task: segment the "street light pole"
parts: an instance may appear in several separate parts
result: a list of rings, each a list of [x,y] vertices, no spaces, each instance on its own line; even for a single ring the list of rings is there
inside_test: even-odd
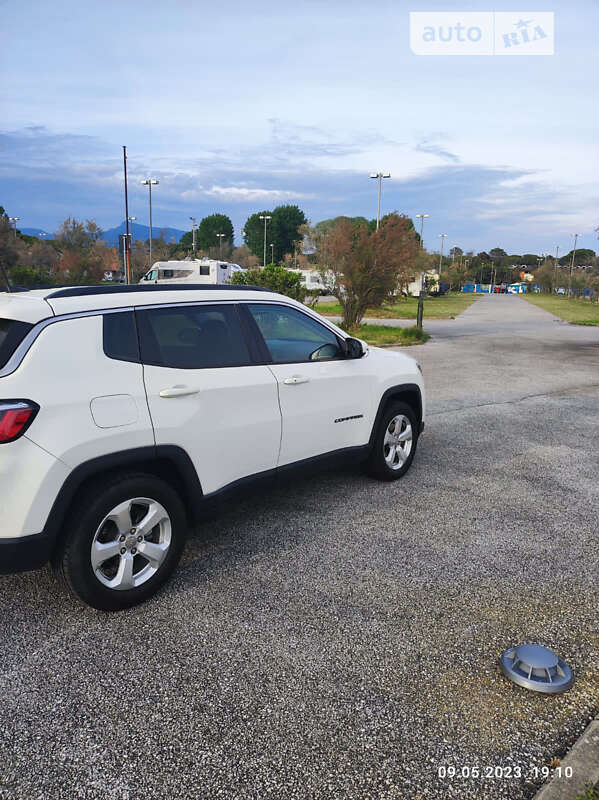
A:
[[[18,217],[9,217],[9,222],[13,224],[14,230],[14,237],[16,241],[17,235],[17,222],[21,219]]]
[[[192,217],[188,217],[192,222],[192,252],[195,259],[196,247],[196,231],[197,223],[196,218]]]
[[[420,245],[421,249],[424,249],[423,234],[423,229],[424,219],[429,217],[429,214],[425,213],[415,215],[417,219],[420,219]]]
[[[557,274],[558,260],[558,256],[560,247],[558,244],[556,247],[555,261],[554,270],[554,283],[557,283]]]
[[[223,233],[217,233],[216,236],[218,237],[219,243],[219,259],[222,259],[222,245],[223,239],[226,235]]]
[[[572,253],[572,258],[570,266],[569,277],[568,295],[571,296],[571,291],[572,275],[574,266],[576,250],[577,246],[577,240],[580,234],[576,233],[572,236],[574,236],[574,247]]]
[[[390,173],[376,172],[378,173],[371,173],[369,177],[378,180],[378,196],[377,211],[376,230],[378,231],[380,226],[381,212],[381,203],[382,181],[383,178],[390,178]]]
[[[259,215],[259,219],[264,220],[264,238],[263,261],[263,267],[267,266],[266,265],[266,227],[267,221],[271,219],[271,215]]]
[[[147,185],[149,189],[149,262],[150,269],[152,266],[152,240],[153,236],[152,225],[152,185],[158,185],[160,181],[153,179],[149,178],[141,181],[141,185]]]
[[[272,243],[270,244],[271,250],[271,263],[274,264],[274,243]]]
[[[440,259],[439,260],[439,276],[441,275],[442,265],[443,252],[444,246],[444,240],[447,236],[447,234],[442,233],[444,234],[438,234],[441,239]]]

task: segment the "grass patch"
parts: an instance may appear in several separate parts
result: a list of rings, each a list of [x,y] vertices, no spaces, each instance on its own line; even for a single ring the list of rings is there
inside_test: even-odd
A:
[[[431,319],[448,319],[456,317],[464,311],[481,296],[473,293],[452,293],[439,297],[427,296],[424,300],[424,318]],[[367,309],[365,316],[377,318],[404,319],[416,319],[417,313],[418,299],[410,297],[394,303],[385,305],[380,307]],[[319,302],[315,305],[315,310],[322,315],[342,316],[342,309],[338,302]]]
[[[589,786],[589,787],[584,794],[578,794],[574,800],[599,800],[599,785],[595,787]]]
[[[574,324],[595,326],[599,325],[599,304],[583,299],[576,299],[558,295],[540,294],[526,294],[521,295],[529,302],[559,317],[564,320]]]
[[[417,327],[402,328],[379,325],[370,325],[364,324],[352,331],[352,335],[365,341],[370,345],[377,346],[405,346],[425,343],[431,336]]]

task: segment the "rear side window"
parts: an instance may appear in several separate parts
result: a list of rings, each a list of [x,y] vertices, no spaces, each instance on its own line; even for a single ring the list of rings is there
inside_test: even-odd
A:
[[[142,362],[159,366],[188,369],[241,366],[250,364],[250,357],[236,310],[232,305],[200,305],[141,310],[137,313]]]
[[[103,345],[104,353],[110,358],[123,361],[140,362],[139,346],[134,312],[128,311],[126,312],[103,314]]]
[[[16,349],[28,332],[32,329],[33,325],[28,323],[6,319],[0,319],[0,368],[4,367]]]

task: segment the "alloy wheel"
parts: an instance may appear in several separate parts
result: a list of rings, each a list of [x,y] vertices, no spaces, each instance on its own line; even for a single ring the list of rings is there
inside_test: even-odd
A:
[[[91,565],[95,576],[106,587],[119,591],[137,588],[154,576],[166,559],[171,542],[172,528],[170,517],[164,506],[155,500],[142,497],[135,497],[119,504],[106,515],[96,530],[91,547]]]

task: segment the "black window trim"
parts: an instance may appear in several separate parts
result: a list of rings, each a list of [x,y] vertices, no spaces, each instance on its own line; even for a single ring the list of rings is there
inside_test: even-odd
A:
[[[263,362],[275,366],[279,366],[295,364],[320,364],[347,360],[343,353],[343,345],[344,339],[333,329],[319,319],[315,318],[294,305],[282,302],[272,301],[251,300],[238,303],[241,307],[245,306],[244,310],[250,319],[254,330],[254,335],[258,336],[261,343],[261,349],[266,355],[267,361]],[[272,358],[265,340],[250,310],[247,306],[256,304],[261,305],[273,305],[293,310],[306,317],[313,322],[320,325],[334,335],[337,340],[341,355],[335,358],[319,360],[309,360],[279,361],[275,362]]]

